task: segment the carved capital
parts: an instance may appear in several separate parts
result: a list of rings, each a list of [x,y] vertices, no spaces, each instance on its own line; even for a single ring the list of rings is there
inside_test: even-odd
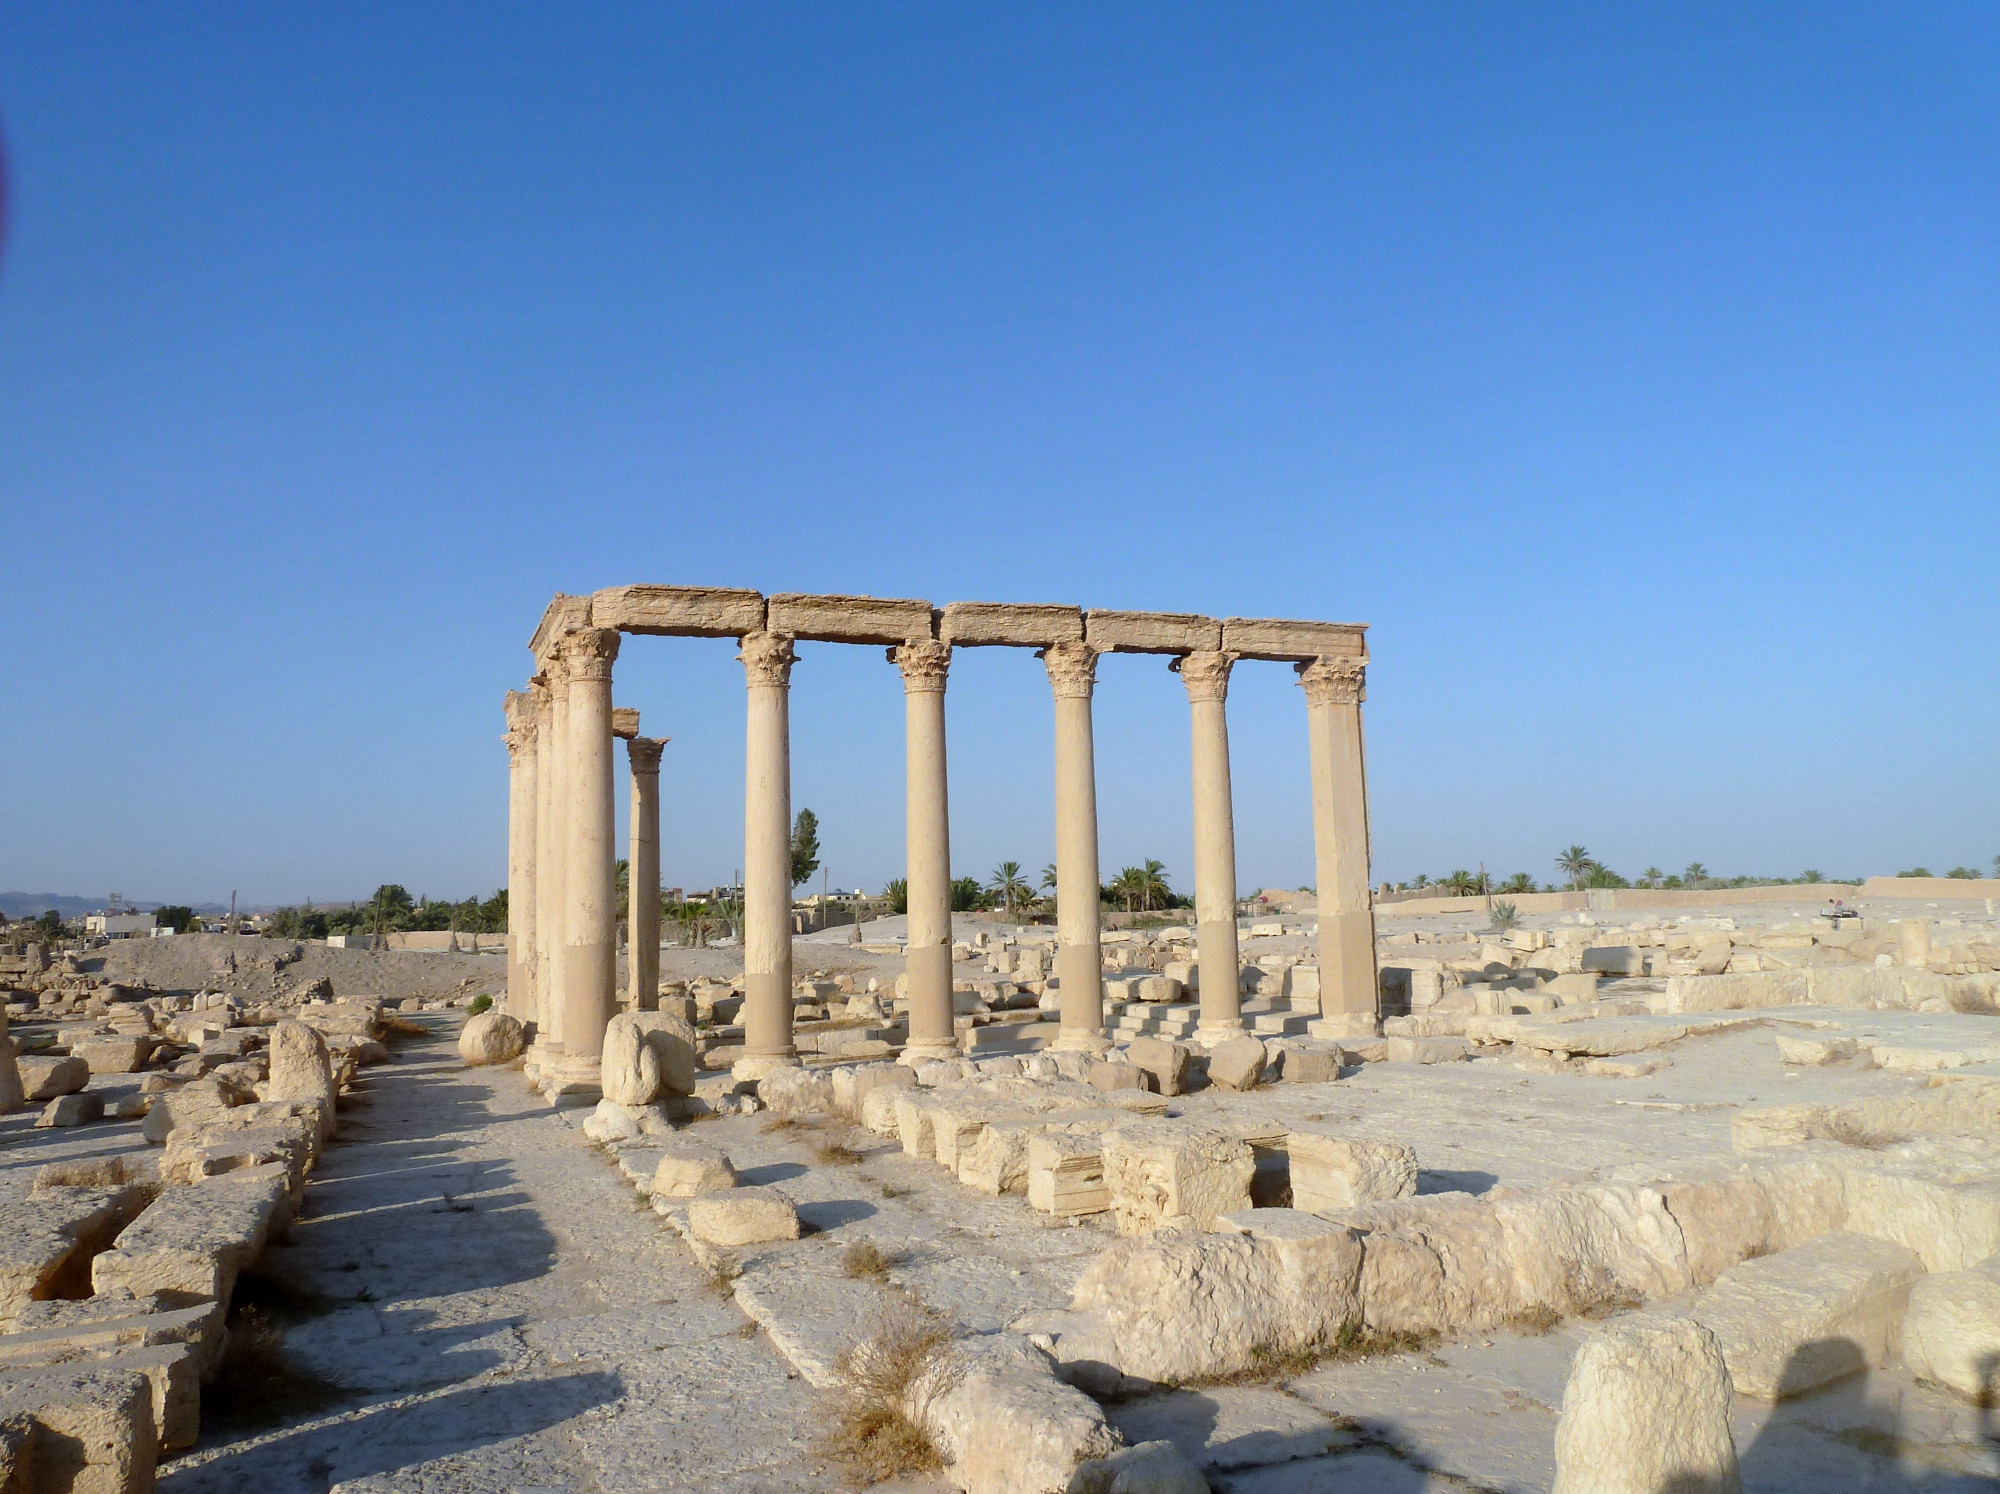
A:
[[[627,739],[627,750],[630,769],[635,775],[658,775],[663,749],[669,739],[653,739],[634,736]]]
[[[1295,666],[1311,706],[1358,704],[1365,699],[1365,665],[1358,659],[1330,656],[1322,656],[1309,662]]]
[[[942,693],[946,687],[946,680],[951,657],[951,645],[929,639],[914,639],[887,650],[888,659],[897,665],[902,674],[907,693]]]
[[[1168,666],[1180,674],[1191,702],[1226,700],[1231,669],[1238,656],[1225,651],[1199,651],[1173,659]]]
[[[788,688],[790,670],[796,661],[793,636],[785,633],[758,632],[745,635],[740,639],[740,651],[737,657],[744,664],[748,686]]]
[[[635,708],[613,706],[612,713],[612,735],[629,740],[638,735],[640,724],[640,712]]]
[[[618,630],[606,628],[582,628],[566,632],[558,642],[557,655],[569,680],[596,680],[609,681],[619,649],[620,637]]]
[[[1091,698],[1095,681],[1094,671],[1098,653],[1085,643],[1072,641],[1052,645],[1040,651],[1056,698]]]

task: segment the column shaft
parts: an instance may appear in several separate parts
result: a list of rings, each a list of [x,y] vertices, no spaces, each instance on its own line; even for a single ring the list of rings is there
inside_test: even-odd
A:
[[[1218,1041],[1243,1033],[1240,1011],[1232,791],[1226,710],[1227,687],[1234,655],[1205,650],[1175,661],[1190,698],[1196,907],[1199,969],[1199,1035]]]
[[[745,980],[745,1054],[741,1077],[756,1077],[773,1067],[796,1062],[793,1042],[788,687],[794,656],[790,634],[759,633],[744,636],[739,657],[746,667],[747,704],[743,939]]]
[[[1057,969],[1060,1000],[1060,1030],[1055,1047],[1096,1053],[1108,1045],[1103,1033],[1100,897],[1092,716],[1095,652],[1082,643],[1064,643],[1042,651],[1055,695],[1055,774],[1058,923]]]
[[[536,958],[535,937],[536,863],[539,804],[536,700],[530,692],[509,692],[505,703],[509,728],[506,737],[510,757],[508,859],[508,966],[507,1011],[523,1023],[534,1021]]]
[[[560,646],[569,675],[568,761],[565,890],[566,909],[561,1021],[564,1088],[581,1095],[596,1085],[605,1029],[615,1010],[615,821],[611,707],[612,667],[620,637],[615,629],[587,628],[565,635]]]
[[[903,673],[906,696],[906,869],[908,928],[906,947],[910,1027],[903,1061],[952,1056],[957,1052],[952,993],[948,784],[945,729],[945,693],[950,646],[930,640],[912,640],[888,653]]]
[[[1360,707],[1366,691],[1364,661],[1324,656],[1298,669],[1308,698],[1315,842],[1322,1017],[1356,1031],[1373,1031],[1379,1022],[1379,997],[1369,873],[1369,855],[1364,756]]]
[[[530,1062],[537,1072],[562,1052],[560,1016],[566,920],[566,886],[567,760],[569,689],[566,667],[559,658],[551,658],[545,669],[538,747],[540,760],[538,783],[536,914],[537,935],[537,1034]]]
[[[660,915],[659,766],[666,739],[633,738],[627,742],[631,781],[628,870],[628,1004],[633,1011],[657,1007],[659,985]]]

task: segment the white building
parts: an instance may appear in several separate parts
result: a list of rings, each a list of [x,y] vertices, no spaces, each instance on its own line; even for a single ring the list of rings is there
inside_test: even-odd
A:
[[[155,916],[150,913],[110,913],[87,915],[85,921],[86,935],[113,938],[152,937],[156,926]]]

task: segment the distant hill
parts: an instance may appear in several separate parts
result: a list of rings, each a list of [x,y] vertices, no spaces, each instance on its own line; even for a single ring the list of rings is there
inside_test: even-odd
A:
[[[107,899],[89,898],[49,893],[10,892],[0,892],[0,912],[10,919],[35,918],[51,908],[68,920],[105,908]],[[153,911],[164,904],[157,901],[125,899],[123,905],[135,911]],[[194,912],[203,915],[228,913],[226,904],[207,903],[192,905]]]

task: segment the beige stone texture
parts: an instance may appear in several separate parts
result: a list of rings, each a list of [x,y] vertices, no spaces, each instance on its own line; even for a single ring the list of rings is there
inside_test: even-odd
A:
[[[896,645],[912,639],[931,639],[934,635],[933,609],[928,601],[839,595],[775,594],[768,599],[764,628],[771,632],[789,634],[799,639],[854,644]]]
[[[1250,1184],[1256,1168],[1250,1144],[1221,1131],[1177,1121],[1142,1119],[1104,1133],[1101,1141],[1105,1180],[1121,1235],[1145,1235],[1163,1227],[1210,1228],[1217,1215],[1250,1207]]]
[[[61,1096],[49,1101],[35,1123],[36,1128],[70,1128],[101,1120],[105,1111],[103,1096],[81,1092]]]
[[[1068,1486],[1068,1494],[1209,1494],[1211,1484],[1171,1440],[1153,1440],[1124,1448],[1108,1456],[1079,1464]]]
[[[1366,658],[1365,625],[1267,619],[1228,618],[1223,621],[1221,648],[1247,659],[1286,662],[1308,662],[1319,657]]]
[[[905,1063],[955,1056],[957,1043],[953,1001],[951,887],[945,699],[950,657],[949,645],[918,637],[891,650],[889,656],[898,667],[904,681],[906,740],[906,882],[907,904],[906,972],[909,1000],[909,1024]]]
[[[69,1056],[24,1057],[17,1060],[25,1099],[30,1103],[46,1101],[83,1090],[89,1082],[90,1069],[83,1059]]]
[[[17,1046],[12,1038],[0,1034],[0,1115],[10,1114],[22,1109],[25,1103],[25,1090],[17,1059]]]
[[[1088,610],[1084,615],[1084,642],[1098,652],[1120,652],[1180,655],[1221,649],[1221,623],[1217,619],[1191,614],[1104,610]]]
[[[1858,1045],[1853,1038],[1800,1037],[1779,1033],[1774,1035],[1781,1062],[1794,1065],[1821,1066],[1845,1062],[1854,1059],[1858,1053]]]
[[[1161,1038],[1141,1037],[1133,1040],[1126,1050],[1127,1062],[1153,1076],[1159,1094],[1171,1096],[1181,1094],[1187,1089],[1194,1054],[1186,1045]]]
[[[1267,1058],[1267,1051],[1263,1042],[1255,1037],[1245,1036],[1226,1040],[1211,1049],[1208,1066],[1208,1076],[1211,1083],[1221,1088],[1240,1091],[1254,1088],[1263,1079]]]
[[[1111,1211],[1111,1197],[1105,1174],[1101,1137],[1046,1130],[1029,1138],[1027,1158],[1027,1197],[1031,1207],[1059,1218],[1073,1218]]]
[[[1696,1322],[1642,1315],[1615,1323],[1578,1351],[1564,1393],[1555,1444],[1557,1471],[1552,1494],[1734,1494],[1740,1488],[1731,1423],[1733,1392],[1729,1372],[1714,1335]]]
[[[1086,632],[1082,608],[1062,605],[956,602],[941,608],[936,635],[940,641],[953,646],[1006,646],[1039,649],[1065,643],[1082,643]]]
[[[1387,1061],[1423,1064],[1448,1063],[1462,1061],[1470,1056],[1470,1045],[1465,1039],[1452,1037],[1390,1037],[1385,1040]]]
[[[31,1301],[84,1294],[90,1289],[89,1261],[95,1253],[105,1249],[146,1203],[144,1191],[133,1186],[57,1186],[42,1187],[8,1207],[5,1228],[0,1230],[0,1328],[11,1322]]]
[[[1727,1270],[1684,1312],[1716,1333],[1737,1392],[1767,1402],[1798,1395],[1828,1382],[1887,1362],[1913,1285],[1925,1272],[1914,1253],[1882,1239],[1841,1231],[1824,1235],[1794,1248],[1743,1262]]]
[[[1285,1238],[1263,1235],[1170,1233],[1113,1243],[1085,1270],[1074,1292],[1071,1310],[1095,1318],[1102,1326],[1101,1340],[1118,1371],[1146,1381],[1193,1380],[1249,1369],[1264,1355],[1299,1351],[1333,1343],[1359,1314],[1357,1287],[1363,1251],[1351,1232],[1344,1231]]]
[[[15,1443],[15,1475],[3,1487],[11,1494],[152,1494],[158,1445],[152,1388],[146,1376],[133,1369],[86,1363],[58,1366],[0,1380],[0,1427],[28,1427],[29,1434]]]
[[[569,685],[566,751],[563,947],[559,993],[562,1058],[559,1070],[571,1092],[587,1093],[597,1087],[606,1026],[616,1009],[615,964],[615,811],[611,722],[612,672],[619,645],[619,633],[599,625],[565,634],[558,648]]]
[[[640,711],[635,708],[614,706],[610,712],[611,732],[615,738],[629,740],[636,737],[640,728]]]
[[[101,1295],[122,1289],[137,1295],[176,1290],[225,1301],[239,1271],[256,1258],[280,1209],[287,1201],[288,1177],[282,1164],[247,1169],[189,1185],[168,1187],[118,1235],[111,1249],[95,1257],[90,1268],[93,1290]]]
[[[1905,1366],[1915,1375],[1943,1385],[1977,1405],[1992,1406],[2000,1389],[2000,1259],[1989,1259],[1970,1269],[1926,1276],[1912,1287],[1902,1325],[1902,1355]]]
[[[824,1072],[795,1068],[782,1068],[767,1073],[757,1084],[758,1099],[777,1116],[831,1113],[835,1108],[832,1081]]]
[[[529,648],[540,667],[552,659],[562,636],[571,630],[592,626],[592,596],[557,593],[547,606],[530,640]]]
[[[831,1080],[834,1112],[862,1123],[877,1134],[885,1134],[870,1121],[866,1112],[869,1099],[878,1091],[915,1086],[917,1077],[911,1067],[898,1063],[870,1063],[841,1066],[832,1071]],[[892,1104],[887,1113],[892,1126],[894,1113]]]
[[[575,626],[592,624],[634,634],[731,638],[764,629],[767,603],[759,593],[745,589],[640,585],[600,589],[591,596],[588,615]]]
[[[1415,1150],[1401,1143],[1353,1138],[1315,1130],[1294,1130],[1285,1137],[1294,1210],[1316,1213],[1339,1211],[1359,1205],[1415,1196],[1418,1166]]]
[[[1096,653],[1080,642],[1048,646],[1042,654],[1055,699],[1055,786],[1057,894],[1057,974],[1060,990],[1060,1029],[1055,1046],[1063,1051],[1099,1053],[1108,1045],[1103,1033],[1102,957],[1098,830],[1092,712]]]
[[[540,759],[538,747],[543,693],[532,684],[528,690],[507,692],[503,706],[507,727],[503,739],[509,751],[507,1010],[523,1022],[535,1020],[537,1004],[536,866]]]
[[[736,1187],[736,1174],[726,1155],[718,1148],[691,1137],[675,1136],[662,1153],[653,1175],[650,1191],[654,1198],[691,1198]]]
[[[800,1238],[800,1224],[794,1204],[780,1192],[770,1187],[740,1187],[724,1191],[701,1194],[691,1199],[688,1206],[689,1226],[697,1238],[711,1245],[733,1247]]]
[[[71,1044],[70,1055],[85,1062],[91,1074],[122,1074],[136,1072],[142,1068],[158,1043],[152,1037],[136,1035],[101,1036],[80,1040]]]
[[[469,1018],[459,1037],[458,1050],[463,1061],[472,1066],[507,1063],[520,1056],[525,1049],[526,1035],[522,1023],[508,1013],[490,1010]]]
[[[999,1333],[964,1338],[953,1346],[956,1381],[947,1388],[918,1387],[909,1408],[949,1458],[951,1480],[969,1494],[1056,1494],[1070,1489],[1076,1469],[1116,1451],[1119,1441],[1096,1402],[1058,1378],[1047,1356],[1016,1333]]]
[[[334,1132],[337,1092],[329,1050],[322,1033],[297,1021],[281,1021],[271,1029],[268,1078],[261,1092],[266,1101],[303,1101],[316,1105],[321,1141]]]

